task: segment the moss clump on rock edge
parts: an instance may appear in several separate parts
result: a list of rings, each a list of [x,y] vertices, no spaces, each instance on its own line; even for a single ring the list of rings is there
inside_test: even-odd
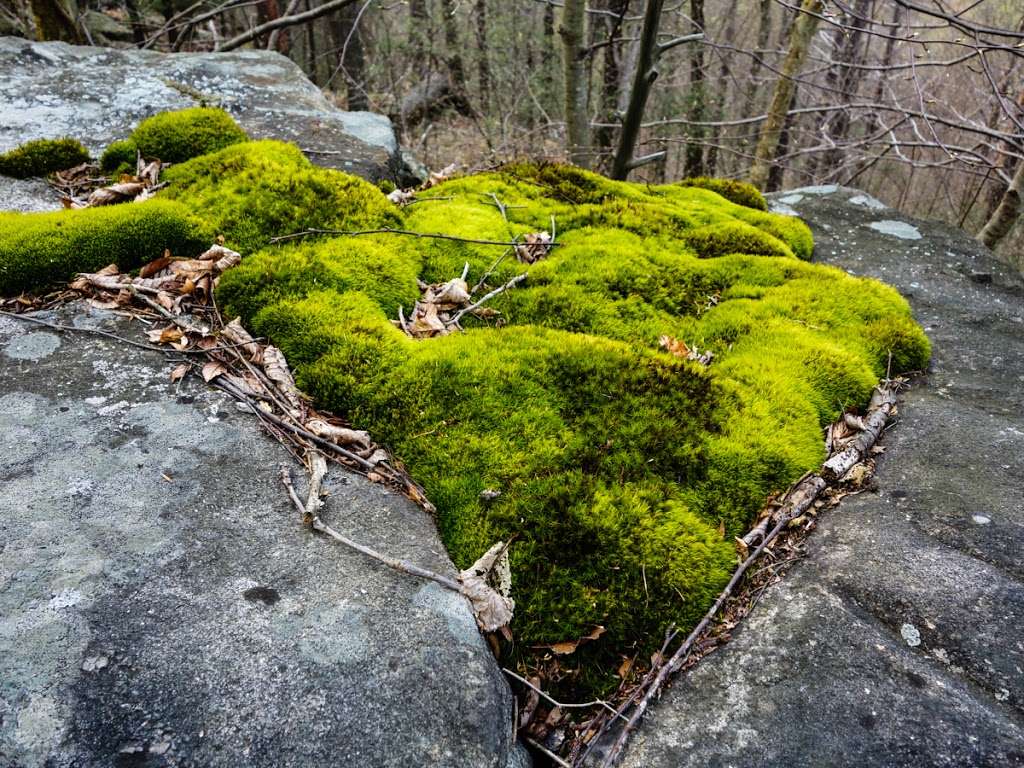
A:
[[[130,140],[146,158],[157,158],[166,163],[179,163],[201,155],[217,151],[231,145],[246,141],[249,137],[235,122],[228,113],[220,109],[203,107],[195,107],[182,110],[160,113],[142,121],[132,133]]]
[[[88,161],[89,153],[79,141],[69,138],[59,139],[40,139],[27,142],[7,152],[0,155],[0,174],[17,178],[41,177],[54,172],[67,169]]]
[[[411,341],[389,322],[418,298],[413,276],[432,283],[449,279],[470,263],[470,283],[490,267],[502,249],[478,244],[385,235],[329,239],[265,249],[222,278],[221,303],[284,350],[305,390],[391,447],[438,506],[441,534],[456,565],[466,567],[495,540],[517,536],[512,555],[518,647],[575,639],[602,624],[607,633],[562,662],[566,669],[579,664],[578,688],[599,691],[618,682],[608,671],[621,653],[650,652],[668,621],[691,626],[727,579],[735,561],[732,538],[743,533],[769,494],[784,488],[823,460],[822,427],[848,407],[865,403],[892,353],[895,371],[924,367],[929,344],[899,294],[879,283],[806,262],[814,245],[803,222],[734,204],[706,188],[616,183],[571,167],[519,163],[501,171],[457,179],[432,189],[402,213],[404,229],[502,241],[557,224],[560,246],[531,268],[506,257],[488,282],[494,286],[527,269],[528,281],[492,301],[507,324],[495,328],[471,319],[465,334]],[[708,369],[672,357],[657,347],[663,333],[717,355]],[[235,186],[229,171],[209,180],[212,201],[218,185]],[[373,202],[344,229],[363,229]],[[490,195],[507,204],[505,221]],[[502,491],[496,500],[481,498],[483,490]],[[180,181],[187,185],[191,172],[182,165]]]
[[[168,248],[175,256],[193,256],[209,246],[212,235],[185,207],[169,201],[153,200],[144,203],[43,213],[0,213],[0,295],[12,295],[27,290],[37,290],[70,278],[77,272],[95,271],[115,262],[123,270],[134,268],[161,255]]]

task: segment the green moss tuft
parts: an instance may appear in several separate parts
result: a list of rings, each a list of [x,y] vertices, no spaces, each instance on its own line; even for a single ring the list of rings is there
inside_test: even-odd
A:
[[[108,175],[117,175],[122,172],[129,171],[134,172],[137,164],[138,148],[134,141],[130,140],[114,141],[105,149],[100,159],[101,170]]]
[[[202,106],[176,111],[160,113],[144,120],[137,126],[130,138],[145,158],[158,158],[165,163],[179,163],[245,141],[249,138],[226,111]]]
[[[418,296],[416,280],[447,281],[469,263],[471,282],[496,264],[502,249],[476,243],[379,235],[332,239],[264,249],[223,278],[218,294],[228,312],[242,314],[254,332],[271,338],[295,365],[299,384],[320,402],[370,430],[402,459],[438,507],[441,534],[456,565],[466,567],[496,540],[517,536],[512,552],[518,647],[575,639],[600,623],[608,632],[562,662],[577,693],[604,691],[618,681],[606,671],[621,654],[653,651],[667,622],[691,626],[728,578],[735,556],[732,545],[771,493],[783,489],[823,460],[822,428],[846,408],[864,404],[880,374],[924,367],[929,345],[900,295],[885,286],[806,261],[814,245],[803,222],[736,204],[705,188],[624,184],[567,166],[518,163],[492,173],[454,179],[432,190],[401,213],[403,228],[500,242],[557,225],[559,247],[529,268],[506,255],[487,282],[493,287],[528,269],[528,280],[490,302],[502,315],[502,327],[467,318],[466,333],[417,342],[407,338],[391,323],[400,304],[408,309]],[[209,173],[210,196],[219,179],[257,190],[250,205],[261,210],[266,157],[288,152],[275,145],[241,159],[236,148],[178,169],[192,180]],[[346,209],[326,207],[343,229],[372,229],[381,196],[360,188]],[[299,219],[310,216],[302,189],[311,183],[308,168],[292,156],[273,167],[288,181]],[[660,351],[657,339],[666,333],[716,357],[707,370]],[[493,502],[480,499],[485,488],[502,491]],[[218,206],[200,197],[199,210]]]
[[[759,190],[751,184],[735,180],[704,177],[689,177],[678,182],[679,186],[689,187],[698,187],[710,190],[720,195],[735,204],[763,211],[768,211],[767,202]]]
[[[210,244],[211,236],[183,206],[168,201],[152,200],[145,203],[43,213],[0,213],[0,295],[12,295],[25,290],[38,290],[68,279],[78,272],[95,271],[114,262],[123,270],[131,269],[160,256],[168,248],[175,256],[194,256]]]
[[[53,172],[64,170],[88,161],[90,155],[79,141],[69,138],[43,139],[30,141],[0,155],[0,174],[17,178],[41,177]]]
[[[229,246],[248,254],[265,246],[272,237],[310,229],[365,229],[399,224],[400,220],[395,208],[375,186],[359,178],[311,164],[296,146],[276,141],[259,141],[237,144],[169,168],[163,177],[170,185],[160,194],[188,205],[226,239]]]

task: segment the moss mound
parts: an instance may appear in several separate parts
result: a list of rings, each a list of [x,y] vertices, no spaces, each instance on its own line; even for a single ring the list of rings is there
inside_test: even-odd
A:
[[[141,121],[129,139],[146,158],[157,158],[166,163],[180,163],[195,157],[217,151],[231,145],[246,141],[248,137],[227,112],[216,108],[197,107],[177,111],[161,113]]]
[[[103,172],[112,175],[122,172],[132,172],[136,171],[138,148],[134,141],[127,139],[113,142],[105,149],[100,158],[100,167]]]
[[[308,229],[367,229],[398,225],[401,221],[394,207],[377,187],[361,179],[336,171],[313,166],[295,145],[274,141],[260,141],[237,144],[168,169],[163,178],[171,184],[161,195],[187,205],[211,224],[217,232],[224,235],[230,247],[249,253],[266,245],[272,237]]]
[[[17,178],[41,177],[53,172],[64,170],[88,161],[90,155],[81,143],[71,138],[41,139],[27,142],[14,149],[0,155],[0,174]]]
[[[737,180],[713,178],[703,177],[689,177],[678,182],[679,186],[698,187],[710,190],[737,204],[763,211],[768,211],[767,202],[759,190],[751,184]]]
[[[176,256],[193,256],[209,245],[212,236],[183,206],[169,201],[152,200],[145,203],[44,213],[0,213],[0,295],[12,295],[28,289],[37,290],[68,279],[78,272],[98,270],[112,262],[124,270],[131,269],[159,256],[168,248]]]
[[[171,170],[178,197],[190,203],[251,243],[328,218],[342,229],[368,229],[399,220],[404,229],[502,241],[557,225],[559,247],[529,268],[506,255],[487,282],[494,286],[528,269],[528,280],[490,303],[503,314],[501,327],[470,318],[466,333],[413,342],[389,322],[417,299],[416,277],[432,283],[452,278],[469,262],[471,283],[495,263],[503,248],[474,243],[380,235],[338,238],[267,248],[224,276],[218,293],[223,306],[284,349],[304,390],[392,447],[437,504],[442,535],[457,566],[465,567],[496,540],[517,536],[512,555],[518,649],[574,639],[602,624],[608,631],[562,662],[571,673],[565,687],[598,692],[618,683],[610,672],[621,653],[650,652],[668,622],[691,625],[728,578],[734,563],[733,537],[742,533],[770,493],[784,488],[823,460],[822,427],[850,406],[864,404],[891,357],[894,372],[924,367],[929,344],[898,293],[878,283],[807,262],[814,244],[803,222],[740,205],[699,186],[650,186],[617,182],[565,166],[521,163],[436,186],[400,214],[383,207],[377,190],[352,180],[344,204],[323,191],[324,178],[281,145],[241,145]],[[716,355],[708,368],[670,356],[657,345],[664,334]],[[250,233],[241,212],[249,185],[258,226]],[[281,204],[302,222],[261,214]],[[284,187],[292,193],[282,202],[275,193]],[[262,173],[270,162],[279,173]]]

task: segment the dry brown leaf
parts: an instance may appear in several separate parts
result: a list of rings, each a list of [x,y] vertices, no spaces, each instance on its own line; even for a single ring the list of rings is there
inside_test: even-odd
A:
[[[668,335],[663,335],[659,337],[659,345],[668,351],[672,355],[686,360],[691,352],[685,342]]]
[[[349,445],[358,445],[368,449],[373,443],[368,432],[361,430],[355,430],[331,424],[321,419],[312,419],[305,424],[306,429],[318,436],[342,446]]]
[[[144,278],[151,278],[169,265],[173,259],[169,252],[165,250],[164,255],[154,260],[143,266],[140,270],[139,277]]]
[[[86,207],[94,207],[115,204],[135,199],[144,190],[146,185],[142,182],[133,181],[125,183],[119,183],[96,189],[87,197]]]
[[[227,373],[227,370],[224,364],[215,361],[211,361],[204,364],[202,370],[202,376],[205,382],[209,382],[218,377]]]
[[[416,199],[415,192],[412,190],[395,189],[387,195],[388,200],[398,206],[403,207],[414,201]]]
[[[272,345],[264,347],[262,361],[263,367],[269,378],[277,384],[282,393],[292,407],[298,409],[300,405],[300,395],[284,356],[280,350]]]
[[[184,363],[179,365],[170,372],[170,380],[172,383],[180,380],[186,375],[189,369],[189,365]]]
[[[626,679],[632,670],[634,661],[627,657],[623,657],[623,660],[617,670],[617,674],[620,679]]]
[[[237,317],[224,326],[220,336],[230,344],[236,346],[248,356],[251,362],[258,362],[262,356],[262,351],[259,345],[242,325],[240,318]]]
[[[119,302],[115,300],[103,301],[93,298],[88,300],[89,305],[95,308],[100,309],[109,310],[114,309],[120,306]]]
[[[175,326],[170,326],[165,328],[151,330],[147,331],[147,336],[150,341],[154,343],[165,344],[172,344],[176,342],[180,342],[184,334],[182,330]]]
[[[522,236],[522,242],[516,244],[515,249],[516,258],[521,262],[529,264],[533,264],[546,256],[551,247],[551,235],[547,232],[539,232],[535,233],[528,233]]]
[[[550,650],[557,655],[568,655],[574,653],[580,645],[597,639],[606,632],[605,626],[597,625],[590,633],[572,641],[565,641],[547,645],[537,645],[532,647],[539,649],[546,649]]]
[[[513,615],[515,604],[510,596],[511,586],[511,574],[509,564],[508,549],[504,542],[499,541],[494,545],[470,567],[459,574],[459,580],[464,588],[463,593],[470,601],[478,625],[483,632],[492,632],[510,624]]]

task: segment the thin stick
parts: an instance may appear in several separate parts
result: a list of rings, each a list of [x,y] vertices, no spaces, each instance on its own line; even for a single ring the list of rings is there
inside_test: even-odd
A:
[[[498,258],[488,269],[472,289],[471,288],[470,295],[474,294],[481,288],[482,288],[487,279],[507,256],[515,250],[510,248],[504,252]]]
[[[511,288],[526,279],[527,273],[524,272],[514,277],[502,286],[484,295],[481,299],[469,306],[461,310],[445,324],[451,326],[457,325],[460,319],[467,314],[477,309],[487,301],[494,297]]]
[[[314,516],[311,522],[313,529],[326,534],[345,545],[392,568],[397,571],[422,578],[432,580],[453,591],[464,594],[464,589],[461,583],[451,578],[420,567],[407,561],[386,556],[367,546],[358,543],[346,537],[333,529],[322,521],[318,516]],[[282,464],[280,471],[281,478],[293,503],[304,517],[307,509],[294,490],[290,473],[287,465]]]
[[[475,244],[503,246],[515,248],[517,241],[506,241],[466,238],[440,233],[424,233],[407,230],[390,228],[382,228],[366,230],[341,230],[312,228],[297,232],[272,238],[268,241],[272,244],[310,235],[322,234],[342,236],[357,236],[383,234],[391,234],[430,239],[438,239]]]
[[[82,333],[101,336],[115,340],[125,344],[150,351],[160,352],[164,354],[204,354],[203,350],[174,350],[134,341],[116,334],[98,329],[70,326],[50,322],[29,315],[14,313],[4,310],[0,310],[0,315],[6,316],[43,326],[62,332],[69,332]]]
[[[555,706],[561,708],[588,708],[594,706],[600,706],[606,709],[614,716],[627,720],[624,716],[619,713],[607,702],[603,700],[597,700],[581,703],[563,703],[555,699],[527,679],[507,668],[503,667],[501,670],[511,677],[535,691],[543,698]]]
[[[561,768],[573,768],[570,764],[548,749],[534,739],[526,735],[521,736],[525,742],[535,749],[541,752]]]

